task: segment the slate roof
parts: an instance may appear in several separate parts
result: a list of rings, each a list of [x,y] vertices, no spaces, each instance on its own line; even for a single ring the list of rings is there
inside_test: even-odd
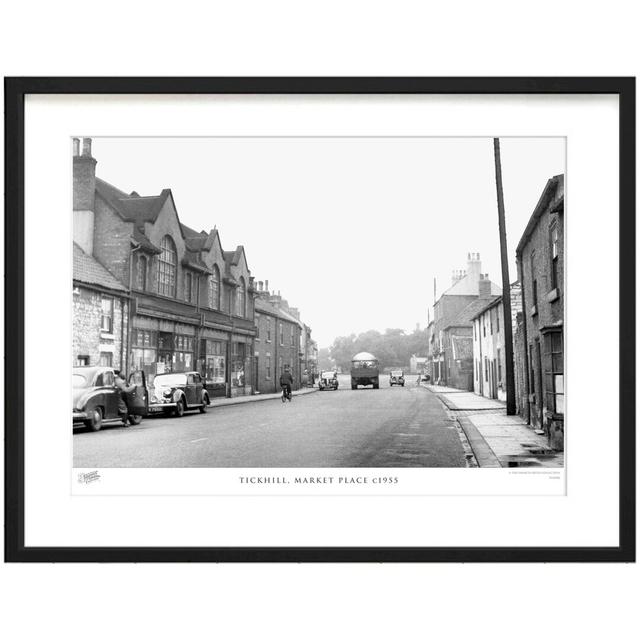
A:
[[[142,249],[148,252],[156,254],[161,254],[161,249],[152,243],[148,238],[141,230],[136,227],[132,235],[134,242],[140,245]]]
[[[126,288],[104,267],[91,256],[86,253],[79,245],[73,242],[73,280],[85,284],[93,285],[112,290],[126,292]]]
[[[266,313],[277,316],[294,324],[300,324],[298,320],[286,312],[261,297],[257,297],[255,300],[255,311]]]
[[[490,299],[485,299],[486,304],[475,313],[475,314],[471,319],[472,321],[481,315],[489,309],[499,304],[502,300],[502,296],[495,296]]]
[[[159,195],[151,196],[139,196],[135,191],[131,194],[127,194],[101,179],[96,177],[96,192],[112,206],[125,221],[138,223],[145,222],[155,222],[160,211],[166,200],[170,195],[170,189],[164,189]]]
[[[485,308],[496,300],[501,298],[501,296],[491,296],[491,298],[478,298],[465,307],[444,329],[444,330],[454,326],[471,326],[473,318],[484,310]]]

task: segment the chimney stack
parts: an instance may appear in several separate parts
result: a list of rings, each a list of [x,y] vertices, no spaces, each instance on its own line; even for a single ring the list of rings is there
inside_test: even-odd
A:
[[[481,273],[481,267],[480,254],[473,252],[468,254],[467,267],[467,274],[469,275],[469,279],[471,283],[479,282]]]
[[[96,161],[91,155],[91,138],[83,138],[82,155],[79,155],[80,145],[80,138],[73,138],[73,239],[87,254],[92,255],[93,249],[95,190],[95,173]]]
[[[478,282],[478,290],[480,298],[487,298],[491,297],[491,282],[489,279],[488,274],[480,274],[480,278]]]

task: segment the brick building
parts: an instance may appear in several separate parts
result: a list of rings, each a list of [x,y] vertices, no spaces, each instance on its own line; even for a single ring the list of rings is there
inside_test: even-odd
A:
[[[150,379],[159,372],[199,370],[206,380],[211,395],[242,395],[253,392],[254,289],[243,246],[231,251],[223,251],[218,230],[196,232],[180,222],[172,193],[167,188],[158,195],[142,196],[135,192],[127,194],[95,176],[96,161],[91,154],[91,139],[84,139],[81,153],[79,140],[74,140],[73,175],[74,240],[87,255],[91,256],[110,273],[131,297],[126,325],[129,330],[121,368],[129,370],[143,368]]]
[[[128,327],[129,301],[126,289],[110,272],[74,242],[73,247],[73,315],[72,366],[89,365],[111,366],[122,369],[126,358]]]
[[[468,390],[473,390],[473,327],[471,319],[486,301],[479,306],[474,304],[478,299],[482,291],[482,295],[501,295],[501,289],[488,279],[488,275],[481,273],[481,264],[480,255],[476,253],[469,253],[467,270],[453,271],[452,284],[434,304],[434,318],[428,327],[428,364],[426,368],[430,373],[433,383]]]
[[[525,386],[515,390],[523,400],[522,414],[534,427],[544,430],[552,447],[561,451],[564,446],[564,343],[563,335],[564,317],[564,175],[556,175],[548,181],[534,210],[516,250],[519,277],[522,287],[522,321],[516,332],[516,380]]]
[[[256,336],[254,346],[254,353],[256,360],[256,376],[255,383],[259,393],[271,393],[280,391],[279,378],[285,366],[289,367],[294,379],[293,389],[299,389],[304,369],[304,352],[300,344],[305,325],[300,321],[297,308],[291,308],[281,295],[269,292],[267,280],[265,288],[261,280],[258,284],[255,302],[255,314]]]

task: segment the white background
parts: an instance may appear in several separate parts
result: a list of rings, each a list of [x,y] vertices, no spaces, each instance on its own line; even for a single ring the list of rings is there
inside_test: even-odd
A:
[[[517,566],[513,565],[397,566],[72,566],[2,566],[3,623],[13,638],[48,637],[60,638],[162,637],[287,638],[366,637],[498,637],[543,638],[626,636],[637,628],[638,567],[634,566]],[[88,3],[60,3],[38,7],[26,1],[3,16],[2,58],[4,75],[504,75],[637,75],[636,21],[626,2],[571,5],[548,1],[525,6],[514,3],[435,3],[363,3],[325,2],[303,10],[300,3],[242,3],[235,11],[210,3],[112,3],[92,9]],[[602,404],[613,390],[605,386],[599,399]]]

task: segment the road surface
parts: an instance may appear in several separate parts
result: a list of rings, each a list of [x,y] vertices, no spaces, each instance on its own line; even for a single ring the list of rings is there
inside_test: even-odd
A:
[[[408,378],[406,387],[388,387],[387,376],[381,378],[381,389],[363,388],[351,391],[348,376],[340,376],[339,391],[320,391],[293,398],[291,404],[272,399],[235,405],[211,407],[207,413],[190,412],[179,418],[154,417],[143,420],[139,426],[124,427],[105,427],[99,432],[76,432],[73,437],[75,468],[140,467],[454,467],[466,467],[464,450],[454,423],[448,417],[437,397],[426,389],[415,384],[415,377]]]

